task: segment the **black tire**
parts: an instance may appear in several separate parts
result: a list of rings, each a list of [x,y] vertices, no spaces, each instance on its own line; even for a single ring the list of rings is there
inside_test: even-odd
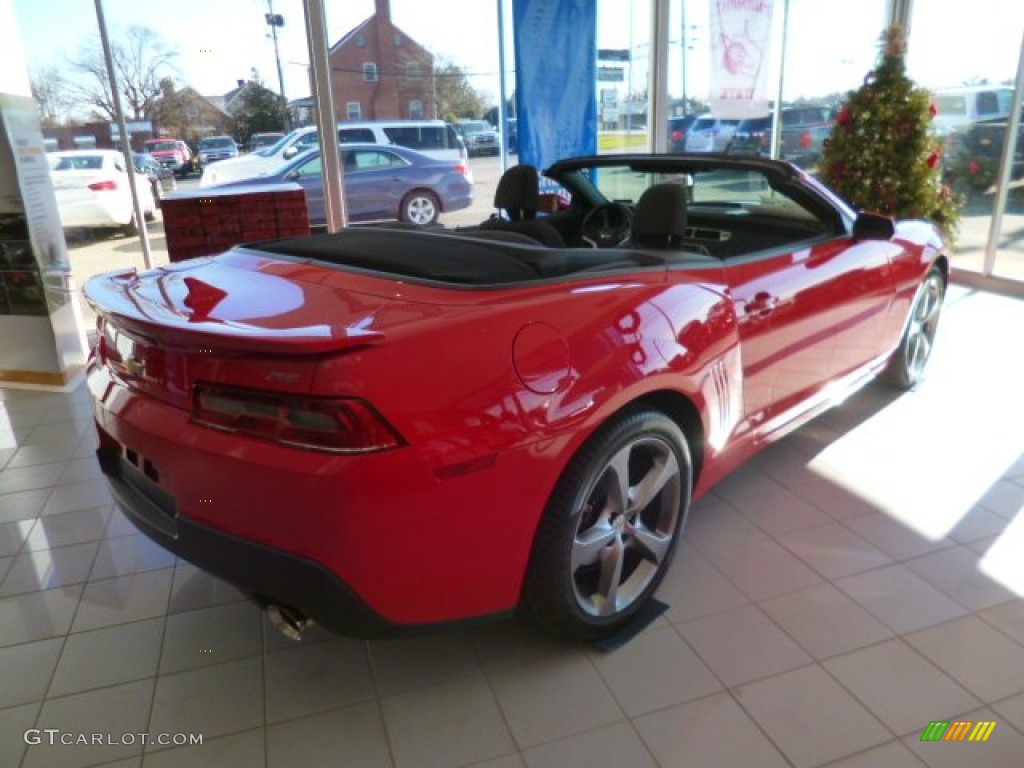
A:
[[[912,389],[924,379],[926,366],[931,354],[946,286],[942,271],[937,267],[932,267],[918,288],[912,303],[905,330],[899,345],[890,359],[883,377],[886,382],[897,389],[906,390]]]
[[[134,210],[132,210],[130,221],[126,224],[121,226],[121,230],[125,236],[130,237],[137,236],[139,233],[139,229]]]
[[[692,467],[686,439],[678,425],[661,412],[647,409],[626,410],[609,421],[586,442],[570,462],[556,486],[538,527],[524,587],[523,605],[544,626],[575,638],[591,640],[612,635],[628,623],[650,600],[667,571],[688,511],[692,482]],[[651,486],[643,499],[639,492],[646,483]]]
[[[433,192],[423,189],[417,189],[409,193],[403,198],[400,208],[400,217],[403,222],[414,224],[418,226],[427,226],[436,222],[440,214],[441,208],[439,200]]]

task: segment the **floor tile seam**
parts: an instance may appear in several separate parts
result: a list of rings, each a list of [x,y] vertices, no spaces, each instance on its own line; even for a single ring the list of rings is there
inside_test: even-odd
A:
[[[149,743],[143,745],[143,752],[140,756],[144,766],[146,756],[153,755],[190,746],[193,748],[198,745],[160,745],[155,742]],[[264,724],[263,726],[249,727],[218,734],[208,739],[204,736],[202,746],[206,746],[208,741],[216,741],[222,739],[234,737],[250,732],[260,730],[266,732],[267,728]],[[204,768],[201,764],[192,763],[197,768]],[[146,732],[150,735],[157,735],[150,730]],[[257,766],[246,766],[246,768],[257,768]],[[266,750],[264,750],[264,761],[266,758]],[[103,763],[96,768],[103,768]]]
[[[97,552],[89,571],[86,582],[88,584],[98,583],[115,578],[121,578],[134,575],[166,569],[168,568],[173,569],[173,563],[170,567],[148,569],[141,571],[133,571],[129,573],[117,573],[112,576],[108,576],[97,578],[93,578],[93,574],[95,570],[99,557],[100,552],[106,543],[122,537],[110,537],[106,535],[106,530],[109,525],[110,517],[109,511],[107,521],[104,526],[104,533],[99,540],[100,545],[97,549]],[[172,574],[172,587],[173,585],[173,572]]]
[[[910,638],[914,635],[935,630],[948,624],[950,625],[966,618],[975,617],[979,618],[985,625],[994,630],[1000,635],[1007,638],[1017,646],[1021,644],[1001,631],[998,627],[990,624],[974,613],[963,616],[957,616],[938,623],[916,629],[902,635],[908,644],[924,656],[933,665],[942,669],[937,660],[932,659],[924,650],[917,648]],[[985,707],[990,704],[980,692],[975,691],[973,687],[950,671],[948,675],[959,685],[980,701]],[[1024,692],[1023,690],[1011,695],[1015,695]]]
[[[866,747],[848,755],[839,757],[813,767],[814,768],[833,768],[840,765],[843,762],[862,755],[865,755],[874,750],[888,746],[890,744],[897,744],[902,747],[906,748],[901,738],[897,737],[895,739],[879,744]],[[917,760],[921,768],[928,768],[928,765],[916,754],[911,751],[912,756]]]
[[[976,709],[987,704],[975,693],[954,677],[946,672],[937,664],[907,641],[901,636],[897,636],[857,649],[833,656],[822,661],[833,660],[845,655],[849,655],[896,640],[936,670],[943,676],[979,703],[971,709]],[[899,733],[872,710],[870,706],[848,687],[822,663],[821,668],[837,684],[886,727],[898,741],[908,736],[921,733],[929,721],[922,721],[921,726],[904,733]]]
[[[553,745],[560,742],[578,738],[617,725],[627,725],[638,740],[654,766],[661,766],[650,746],[641,734],[634,721],[655,713],[653,711],[632,716],[626,716],[621,720],[592,726],[573,733],[546,740],[527,746],[521,746],[516,743],[516,750],[519,755]],[[698,697],[698,698],[659,708],[657,712],[663,711],[715,695],[722,692],[718,692]],[[482,762],[478,761],[460,768],[470,768]]]
[[[268,711],[269,688],[268,683],[267,665],[266,630],[267,618],[264,611],[260,610],[258,614],[258,630],[260,634],[260,641],[258,647],[261,674],[263,682],[261,707],[260,707],[262,719],[263,768],[267,768],[269,759],[270,746],[269,733],[270,721]],[[173,589],[174,574],[172,572],[172,593]],[[166,635],[166,625],[169,615],[165,620],[165,637]],[[177,562],[174,569],[176,574]]]
[[[975,617],[1016,645],[1024,649],[1024,639],[1015,637],[996,623],[985,616],[984,612],[991,609],[1001,607],[1012,601],[1005,601],[973,612],[970,615]],[[1024,598],[1019,597],[1015,599],[1024,607]]]
[[[23,768],[25,759],[27,758],[29,745],[24,743],[24,736],[22,739],[22,750],[18,762],[18,768]],[[38,727],[38,719],[42,711],[44,702],[40,701],[32,703],[36,705],[36,714],[32,721],[32,728]]]
[[[48,487],[24,491],[14,492],[17,493],[33,493],[39,491],[48,490],[37,510],[32,516],[31,518],[22,518],[25,519],[38,519],[44,516],[42,511],[45,509],[51,498],[53,493],[53,486],[46,486]],[[3,501],[4,496],[15,495],[13,494],[0,494],[0,502]],[[19,521],[7,521],[10,522],[21,522]]]
[[[52,482],[42,482],[39,486],[32,485],[11,490],[2,490],[2,486],[0,486],[0,499],[4,495],[44,489],[43,488],[56,486],[59,482],[59,478],[66,470],[70,460],[66,460],[53,462],[46,464],[30,465],[23,467],[15,467],[8,471],[19,473],[30,473],[34,471],[39,471],[46,467],[56,466],[60,465],[56,480]],[[0,478],[2,478],[5,470],[0,470]]]
[[[115,503],[112,495],[109,500],[103,503],[75,509],[62,510],[61,512],[41,513],[41,516],[49,516],[55,514],[60,514],[104,507],[108,508]],[[68,489],[76,485],[81,485],[85,483],[104,483],[104,488],[108,487],[105,483],[105,478],[94,478],[94,479],[82,481],[76,481],[65,484],[58,483],[52,486],[52,491],[56,491],[59,489]],[[43,507],[43,510],[50,503],[49,497]],[[68,462],[74,460],[72,457]]]
[[[765,530],[741,511],[731,501],[720,495],[715,495],[717,502],[728,507],[731,511],[739,516],[767,538],[771,538],[772,534]],[[731,550],[757,542],[749,542],[732,545],[716,549],[711,552],[707,552],[693,541],[688,541],[691,547],[700,552],[703,557],[708,558],[709,554]],[[686,532],[686,522],[684,519],[684,524],[681,530],[680,538],[685,540]],[[709,495],[714,494],[714,489],[712,489]],[[689,510],[687,510],[687,518],[689,514]]]
[[[100,627],[80,632],[73,632],[72,629],[83,599],[86,585],[84,582],[80,586],[81,588],[75,610],[68,624],[68,630],[64,633],[60,653],[58,654],[57,661],[49,680],[42,700],[44,704],[51,699],[58,699],[91,691],[101,690],[104,688],[113,687],[145,679],[146,677],[139,678],[135,680],[125,681],[105,686],[99,686],[92,688],[61,695],[50,696],[50,692],[52,688],[61,661],[68,642],[69,638],[75,635],[98,631],[106,628]],[[138,622],[125,622],[129,624]]]
[[[971,615],[987,608],[995,607],[1015,600],[1022,601],[1021,597],[1013,593],[1011,589],[1004,587],[995,579],[985,574],[986,581],[1009,592],[1011,596],[991,604],[980,607],[969,605],[962,599],[958,599],[954,593],[942,586],[934,583],[925,576],[916,571],[907,564],[913,560],[924,558],[945,550],[938,550],[934,552],[928,553],[899,562],[906,566],[909,570],[931,587],[939,591],[949,599],[960,606]],[[983,555],[972,552],[972,555],[976,556],[979,562]],[[959,544],[958,547],[968,548],[966,544]]]
[[[96,557],[91,565],[87,579],[87,583],[94,583],[113,578],[117,578],[168,569],[174,569],[177,563],[177,557],[170,566],[150,568],[136,569],[125,573],[117,572],[112,576],[102,576],[97,578],[93,578],[100,551],[105,543],[142,535],[148,543],[155,543],[144,534],[140,532],[135,533],[121,534],[114,536],[107,536],[106,529],[109,525],[109,517],[108,522],[104,527],[105,531],[100,541],[100,547],[98,548]],[[172,575],[172,587],[173,585],[173,573]]]
[[[1001,725],[1005,724],[1013,730],[1024,739],[1024,721],[1018,726],[1008,718],[1003,718],[1002,714],[995,708],[1006,703],[1015,698],[1021,697],[1023,691],[1002,698],[988,704],[987,708],[993,710],[997,716],[997,723]]]
[[[876,621],[892,632],[894,636],[904,636],[919,631],[933,628],[948,622],[957,620],[973,614],[973,610],[964,608],[961,604],[954,601],[927,581],[908,568],[912,574],[923,581],[929,587],[938,591],[953,602],[959,608],[963,609],[964,613],[907,630],[896,627],[865,604],[838,583],[832,585],[867,613]],[[865,575],[881,568],[891,567],[893,565],[903,565],[902,561],[877,568],[849,577],[842,578],[853,578]]]
[[[791,589],[787,588],[781,592],[759,597],[752,596],[747,591],[709,559],[708,562],[719,574],[723,578],[732,586],[741,593],[746,600],[752,604],[757,605],[764,601],[778,598],[793,594],[808,589],[820,586],[830,581],[829,579],[823,578],[815,571],[808,566],[805,566],[819,579],[818,583],[808,585],[806,584]],[[801,559],[797,558],[801,565],[805,565]],[[776,545],[781,546],[778,542],[773,541]],[[787,549],[786,554],[791,554]]]
[[[61,591],[78,589],[78,604],[80,604],[85,585],[83,584],[76,584],[65,587],[59,587],[48,590],[40,590],[34,593],[28,593],[21,595],[0,598],[0,605],[7,601],[12,601],[19,600],[34,594],[42,594],[46,592]],[[69,630],[63,633],[59,633],[21,642],[0,646],[0,650],[7,648],[11,648],[43,640],[52,639],[70,634],[70,628],[71,624],[69,623]],[[73,623],[74,615],[71,620]]]
[[[158,569],[85,582],[73,617],[69,627],[73,627],[82,603],[85,591],[89,586],[102,584],[120,579],[139,576],[143,574],[154,574],[164,571],[170,571],[171,581],[164,607],[161,613],[154,616],[148,616],[126,621],[116,621],[110,624],[88,628],[79,632],[99,630],[163,616],[166,620],[173,584],[173,566]],[[68,634],[76,634],[70,628]]]
[[[840,520],[836,519],[825,525],[838,524],[848,532],[870,547],[876,550],[889,560],[889,562],[869,566],[862,569],[839,575],[828,575],[817,568],[810,562],[804,559],[793,549],[780,539],[776,539],[776,543],[821,577],[824,581],[832,583],[836,580],[864,574],[874,570],[887,567],[902,561],[898,561],[858,533],[847,526]],[[826,527],[823,525],[801,530],[811,530],[816,527]]]
[[[149,706],[149,714],[147,720],[147,733],[154,734],[153,717],[157,695],[161,678],[175,677],[210,669],[211,668],[198,668],[155,676]],[[259,727],[266,730],[267,724],[265,714],[260,725],[241,728],[224,734],[218,733],[212,736],[210,740],[255,729]],[[263,703],[261,709],[265,711],[266,689],[263,664],[258,665],[260,697]],[[235,664],[240,661],[245,661],[253,657],[247,657],[243,659],[236,659],[224,662],[220,665]],[[165,751],[177,745],[167,745],[162,749],[153,751]],[[164,641],[162,637],[160,654],[162,655]],[[166,635],[166,620],[164,626],[164,635]]]
[[[33,728],[41,728],[45,726],[40,721],[48,699],[48,693],[53,684],[55,678],[63,655],[74,619],[73,614],[68,624],[68,631],[61,636],[61,642],[60,649],[57,655],[56,660],[44,690],[43,698],[39,702],[39,706],[33,721]],[[29,755],[28,745],[26,743],[19,765],[23,766]],[[81,596],[84,591],[84,584],[79,593],[79,605],[81,601]],[[78,606],[76,605],[75,612],[77,614]]]
[[[365,661],[369,670],[374,694],[374,708],[382,728],[389,761],[391,766],[398,766],[396,750],[388,724],[384,709],[381,683],[376,664],[374,663],[369,640],[362,640],[361,645],[363,650]],[[266,637],[266,632],[271,628],[264,618],[264,644]]]
[[[45,515],[41,514],[37,515],[34,519],[36,525],[44,519],[49,520],[53,520],[61,515],[83,513],[102,510],[106,508],[109,516],[109,507],[103,506],[89,507],[78,510],[71,510],[67,512],[57,513]],[[105,531],[107,526],[104,524],[104,532],[98,538],[75,542],[60,546],[76,546],[74,545],[103,541],[106,537]],[[25,549],[31,536],[35,529],[35,524],[21,545],[23,550],[36,552],[51,549],[51,547],[46,547],[39,549]]]
[[[744,546],[751,546],[751,544],[742,544],[735,547],[730,547],[717,551],[710,556],[699,549],[695,545],[690,544],[716,573],[725,580],[741,594],[750,603],[755,605],[763,600],[772,599],[796,592],[809,588],[808,586],[804,586],[778,594],[775,594],[768,597],[756,598],[749,594],[714,562],[711,558],[714,554],[737,549]],[[783,545],[775,539],[772,535],[765,532],[769,539],[778,546],[782,547]],[[716,611],[711,614],[705,614],[710,615],[726,611]],[[791,554],[788,549],[786,549],[787,554]],[[764,542],[753,542],[755,544]],[[814,575],[818,575],[816,570]],[[733,609],[724,609],[728,611]],[[698,619],[703,617],[694,617]],[[751,524],[756,525],[752,521]],[[803,564],[802,560],[799,561]]]
[[[522,663],[509,666],[503,666],[494,670],[482,669],[482,674],[488,689],[501,717],[506,730],[520,755],[523,751],[546,744],[552,743],[605,727],[613,723],[605,723],[589,727],[537,743],[525,745],[521,743],[513,727],[509,716],[496,689],[492,674],[506,672],[513,667],[523,666],[537,662],[537,659],[531,659]],[[624,708],[585,650],[581,650],[578,655],[583,658],[593,671],[604,688],[611,698],[619,712],[620,718],[613,722],[621,722],[629,719]]]
[[[63,545],[56,547],[48,547],[44,549],[19,551],[19,555],[25,553],[49,552],[62,549],[96,543],[98,545],[102,539],[92,541],[76,542]],[[9,595],[0,595],[0,599],[11,597],[17,597],[47,591],[48,589],[42,589],[36,588],[36,589]],[[59,589],[66,587],[78,586],[79,584],[84,585],[88,583],[88,571],[87,576],[81,581],[72,582],[55,587],[49,589]],[[90,573],[99,552],[100,547],[98,546],[94,554],[89,566]],[[6,574],[0,578],[0,587],[2,587],[7,575],[10,575]],[[27,537],[23,542],[22,547],[27,543]],[[11,566],[13,569],[13,560]]]
[[[787,754],[779,743],[777,743],[748,708],[743,705],[742,697],[738,696],[735,689],[726,689],[725,694],[728,695],[732,702],[761,735],[772,747],[780,757],[783,760],[792,768],[797,768],[796,763]]]

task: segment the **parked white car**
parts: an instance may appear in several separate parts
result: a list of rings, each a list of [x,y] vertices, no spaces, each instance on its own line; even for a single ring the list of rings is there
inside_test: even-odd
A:
[[[50,153],[51,176],[63,228],[118,228],[130,236],[138,233],[125,158],[118,150],[73,150]],[[149,179],[144,173],[136,173],[136,187],[146,222],[154,219],[156,208]]]

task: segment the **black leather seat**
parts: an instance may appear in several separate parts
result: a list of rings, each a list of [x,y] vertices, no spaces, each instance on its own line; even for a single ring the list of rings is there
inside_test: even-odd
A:
[[[627,245],[635,247],[654,249],[678,249],[682,246],[686,237],[687,223],[687,187],[677,183],[662,183],[651,186],[643,192],[636,204],[631,229],[631,237]]]
[[[517,165],[506,170],[497,184],[494,200],[495,207],[499,209],[499,213],[481,224],[481,230],[496,230],[516,232],[527,236],[541,244],[553,247],[565,247],[565,242],[560,232],[549,222],[536,218],[539,202],[539,173],[535,167],[528,165]]]

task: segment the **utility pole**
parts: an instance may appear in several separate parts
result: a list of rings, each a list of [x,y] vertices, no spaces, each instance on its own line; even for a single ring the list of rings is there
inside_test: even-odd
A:
[[[269,12],[265,14],[266,23],[271,27],[271,35],[274,47],[276,65],[279,82],[279,92],[286,109],[285,118],[287,128],[290,123],[290,116],[287,112],[287,102],[284,85],[282,65],[279,52],[277,31],[279,27],[284,27],[284,19],[282,15],[274,13],[273,6],[273,0],[267,0]]]

